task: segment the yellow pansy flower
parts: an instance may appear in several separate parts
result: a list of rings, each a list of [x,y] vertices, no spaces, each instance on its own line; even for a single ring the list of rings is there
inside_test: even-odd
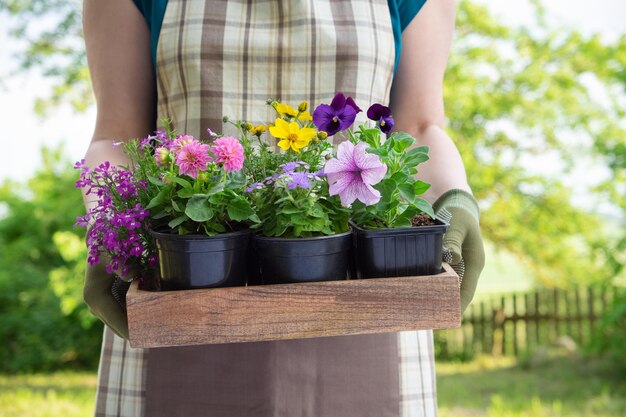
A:
[[[292,149],[296,152],[300,152],[300,150],[308,145],[312,138],[316,136],[316,131],[312,128],[302,128],[295,122],[287,122],[279,118],[275,122],[275,126],[270,127],[270,133],[275,137],[282,140],[279,141],[277,145],[284,150]]]
[[[295,117],[298,113],[298,111],[291,106],[286,104],[280,103],[276,103],[276,104],[275,108],[278,113],[284,116]]]

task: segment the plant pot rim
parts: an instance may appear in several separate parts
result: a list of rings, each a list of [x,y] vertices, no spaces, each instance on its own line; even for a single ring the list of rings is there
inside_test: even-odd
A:
[[[257,234],[253,234],[253,239],[263,241],[270,241],[293,242],[297,242],[325,240],[339,237],[343,237],[348,236],[352,234],[352,230],[349,231],[331,235],[319,236],[304,238],[292,238],[274,237],[270,237],[264,236]]]
[[[193,240],[218,239],[234,237],[251,233],[251,229],[245,229],[237,231],[222,233],[212,236],[207,235],[203,234],[190,234],[182,235],[171,233],[166,233],[149,229],[148,231],[150,235],[156,238],[166,239],[173,240],[182,240],[186,241]]]
[[[449,228],[450,224],[438,218],[433,220],[439,224],[405,227],[371,229],[365,229],[350,220],[350,224],[352,228],[357,234],[366,236],[371,235],[383,235],[387,236],[411,234],[440,233],[444,233]]]

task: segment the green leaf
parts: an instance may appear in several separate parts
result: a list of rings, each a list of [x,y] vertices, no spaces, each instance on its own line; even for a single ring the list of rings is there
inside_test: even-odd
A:
[[[412,149],[402,155],[401,160],[402,165],[406,167],[414,167],[428,160],[429,158],[429,146],[420,146]]]
[[[227,181],[227,187],[230,189],[236,190],[244,188],[247,184],[247,179],[243,171],[235,171],[237,172],[232,172],[228,174]]]
[[[227,211],[230,218],[235,221],[243,221],[248,219],[256,213],[250,205],[248,201],[241,197],[236,198],[238,199],[231,200],[227,208]]]
[[[413,202],[415,195],[413,186],[405,183],[406,184],[402,184],[398,185],[398,189],[402,197],[409,202]]]
[[[397,132],[392,136],[393,144],[394,150],[399,153],[403,153],[407,148],[415,143],[415,138],[412,136],[405,132]]]
[[[166,210],[164,210],[150,217],[153,219],[156,220],[161,219],[171,214]]]
[[[205,222],[209,220],[214,216],[214,212],[211,208],[208,200],[206,196],[202,195],[194,195],[187,203],[185,213],[190,219],[196,222]]]
[[[167,178],[185,188],[189,188],[188,189],[192,188],[192,184],[188,181],[184,179],[177,176],[172,176]]]
[[[397,184],[403,184],[407,183],[410,179],[408,175],[402,172],[397,172],[391,176],[390,179],[394,181]]]
[[[165,183],[156,177],[155,177],[151,175],[147,175],[147,178],[149,182],[153,184],[158,186],[162,186],[166,185]]]
[[[216,182],[218,183],[215,183],[210,187],[206,193],[206,195],[210,196],[215,194],[219,193],[224,190],[225,186],[225,183],[221,182]]]
[[[179,212],[183,212],[184,210],[180,203],[175,200],[171,200],[171,204],[175,211]]]
[[[148,210],[158,206],[164,203],[167,192],[164,190],[160,190],[158,194],[154,197],[151,200],[146,208]]]
[[[414,194],[416,195],[420,195],[426,192],[431,186],[431,184],[425,182],[420,180],[417,180],[413,185]]]
[[[175,218],[168,223],[168,226],[173,229],[175,228],[184,222],[189,219],[187,215],[184,214],[180,216],[176,218]]]
[[[194,189],[183,188],[178,191],[177,194],[178,197],[186,199],[191,197],[195,194],[193,190]]]
[[[214,223],[206,224],[205,222],[204,227],[205,231],[209,234],[222,233],[226,232],[226,230],[225,226],[219,223]]]
[[[423,199],[418,197],[417,199],[416,197],[413,203],[418,209],[427,214],[432,218],[434,219],[435,215],[432,207],[430,203]]]
[[[327,217],[325,212],[323,208],[318,204],[315,204],[307,210],[307,214],[312,217],[316,218],[320,218]]]
[[[413,225],[412,224],[411,220],[413,216],[410,216],[407,212],[407,214],[403,213],[403,214],[397,217],[394,222],[393,227],[410,227]]]
[[[376,148],[369,146],[366,150],[366,152],[372,154],[380,156],[387,156],[388,152],[386,149],[382,148]]]
[[[374,188],[381,192],[381,201],[389,202],[392,196],[396,189],[397,185],[393,180],[389,179],[385,179],[379,183],[374,186]]]

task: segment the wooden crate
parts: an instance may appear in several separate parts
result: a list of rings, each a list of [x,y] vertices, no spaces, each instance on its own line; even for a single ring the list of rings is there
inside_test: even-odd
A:
[[[461,319],[458,275],[445,263],[441,274],[426,276],[336,281],[242,287],[204,289],[183,291],[152,292],[140,290],[134,282],[126,295],[131,347],[141,348],[292,339],[331,336],[459,327]]]

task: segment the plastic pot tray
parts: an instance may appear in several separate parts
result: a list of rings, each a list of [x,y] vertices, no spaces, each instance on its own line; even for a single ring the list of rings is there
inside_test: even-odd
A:
[[[362,279],[237,287],[155,292],[140,290],[136,281],[132,284],[126,296],[131,347],[141,348],[279,340],[346,335],[393,332],[412,330],[452,328],[461,326],[460,297],[458,275],[444,263],[440,274],[409,277]]]

